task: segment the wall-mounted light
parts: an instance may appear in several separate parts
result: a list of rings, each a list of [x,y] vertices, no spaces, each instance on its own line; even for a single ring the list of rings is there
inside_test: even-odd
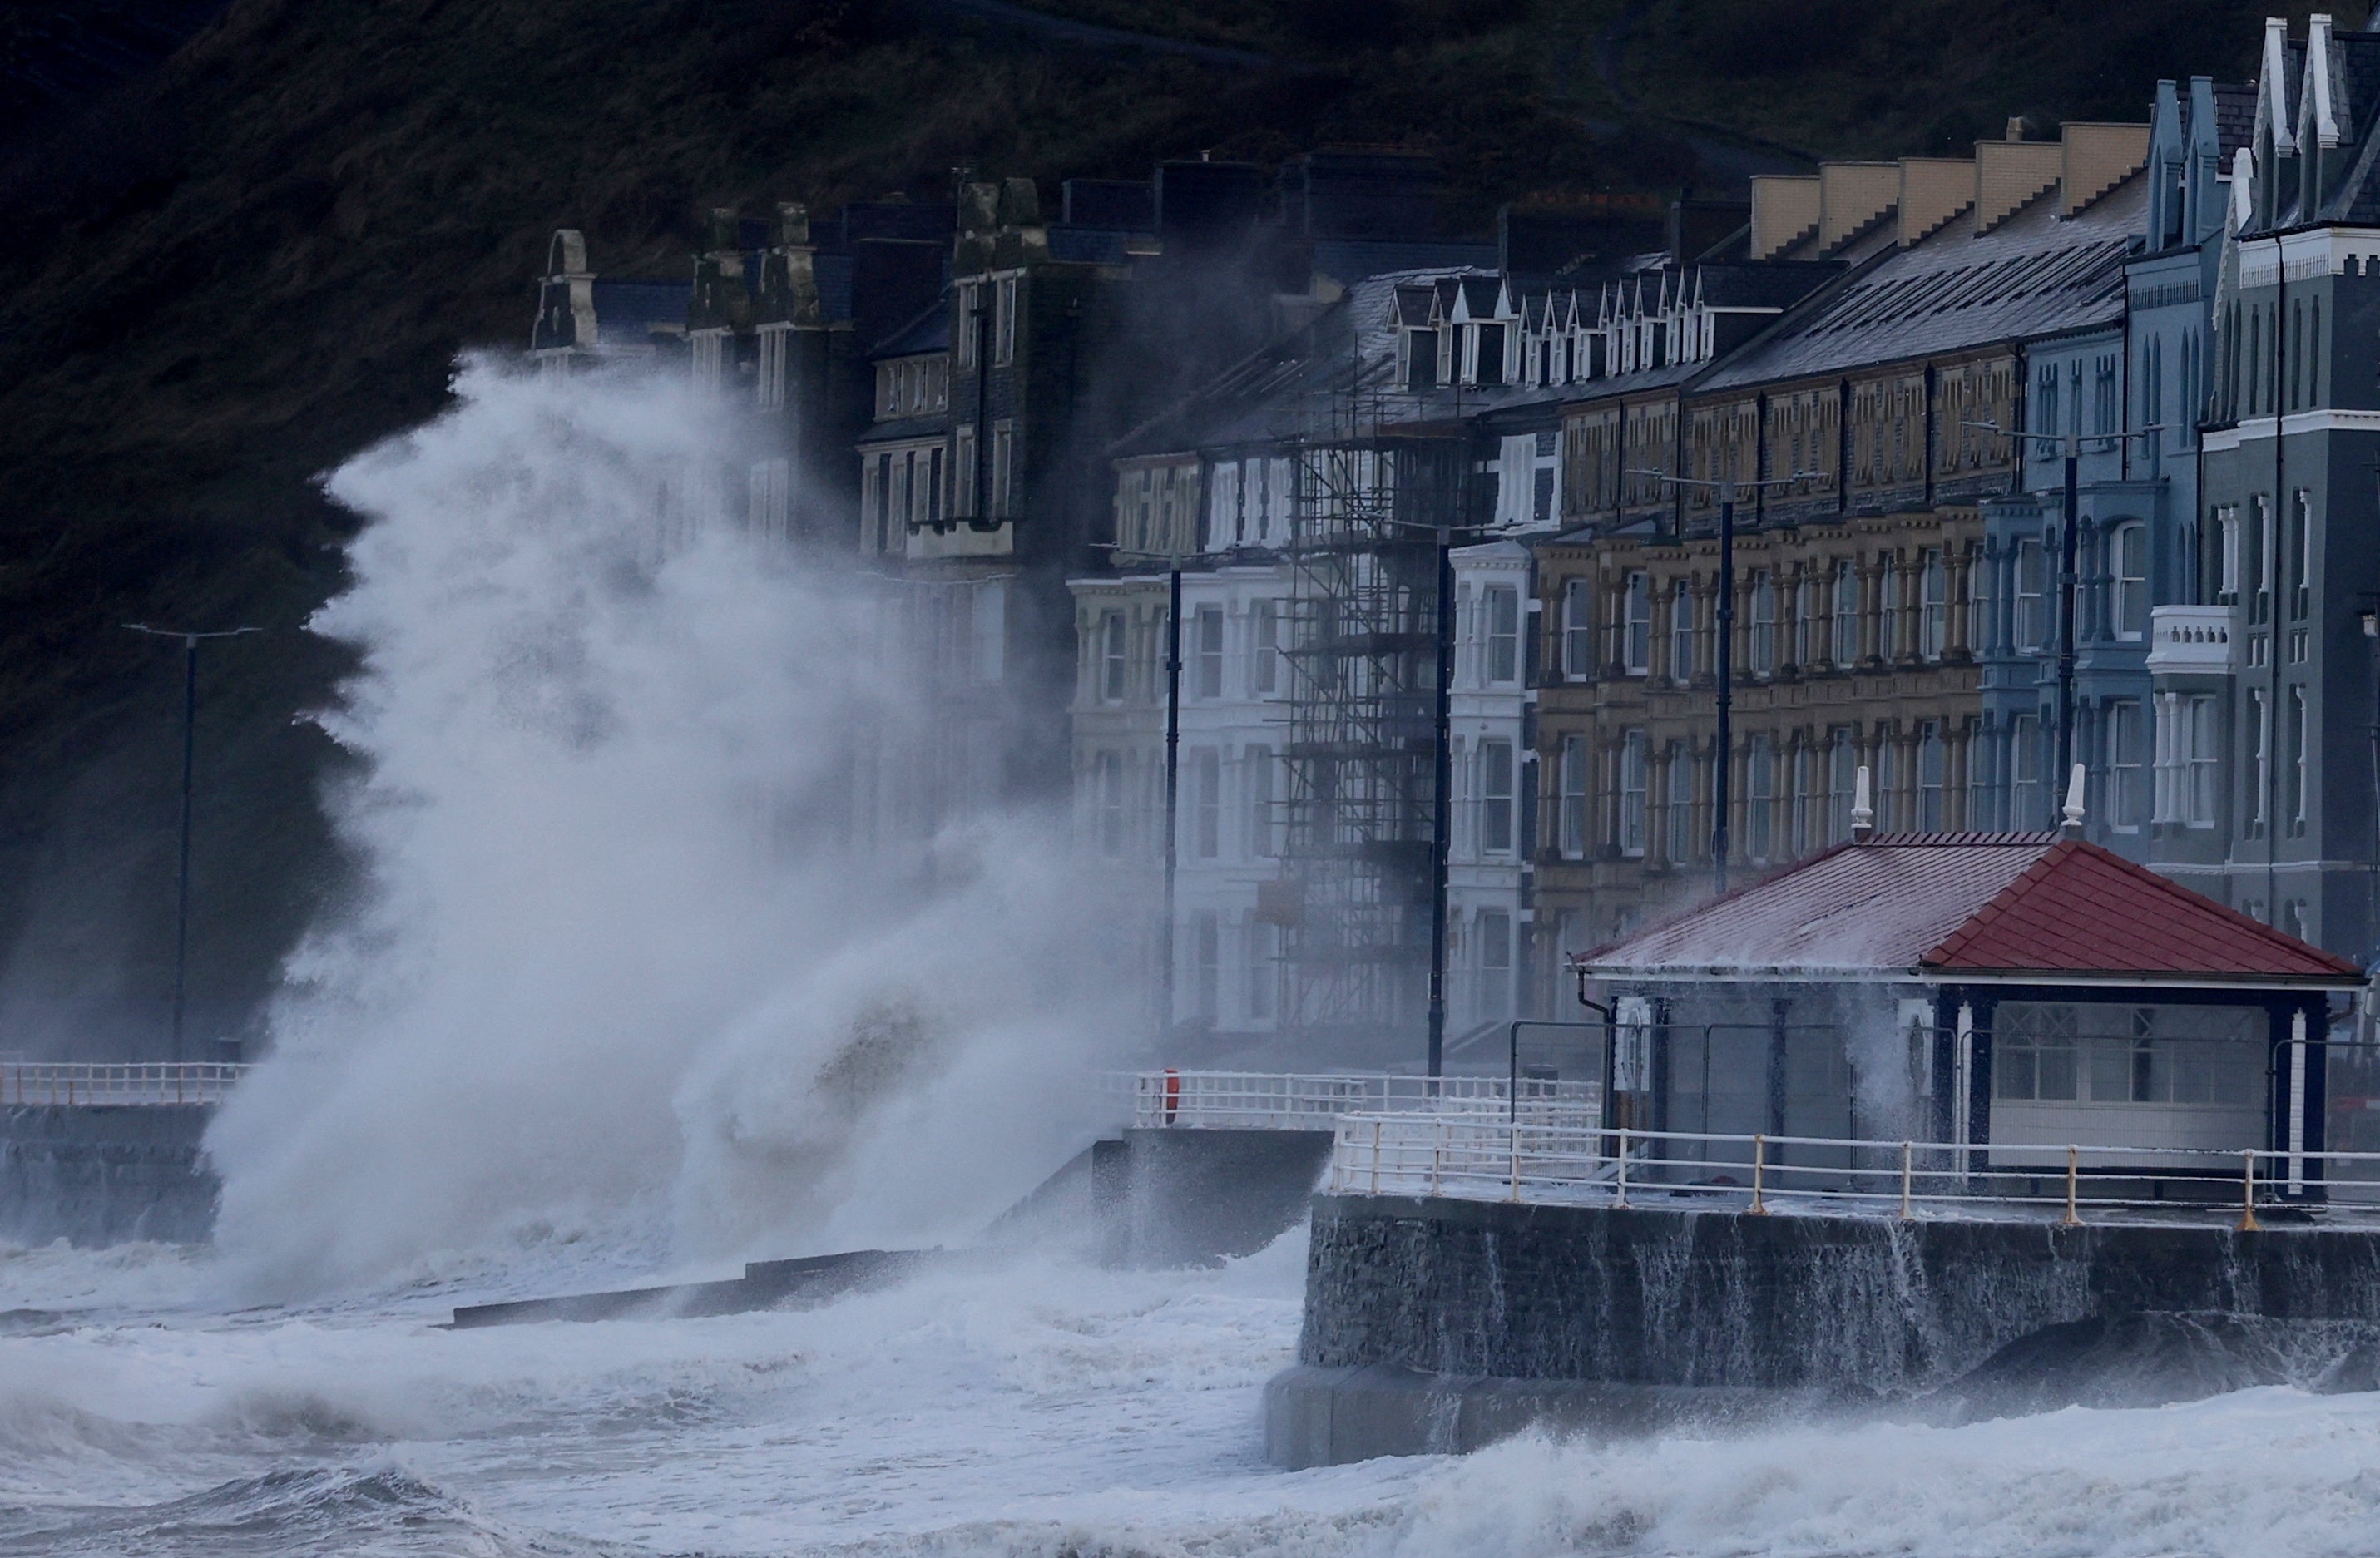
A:
[[[2380,611],[2366,609],[2359,612],[2359,617],[2364,636],[2373,639],[2380,639]]]

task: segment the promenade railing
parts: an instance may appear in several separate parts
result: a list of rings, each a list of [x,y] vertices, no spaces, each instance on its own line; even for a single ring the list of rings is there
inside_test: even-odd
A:
[[[245,1065],[220,1063],[96,1063],[0,1061],[0,1106],[147,1106],[221,1103],[249,1068]]]
[[[2255,1227],[2257,1212],[2322,1204],[2380,1214],[2380,1153],[2125,1147],[2093,1144],[1950,1143],[1632,1130],[1560,1121],[1506,1120],[1456,1111],[1350,1114],[1338,1119],[1325,1193],[1593,1205],[1703,1205],[1751,1213],[1858,1211],[1908,1219],[2026,1210],[2070,1225],[2110,1211],[2219,1212],[2244,1227]],[[1794,1153],[1815,1151],[1831,1162],[1793,1162]]]
[[[1383,1074],[1288,1074],[1169,1070],[1139,1073],[1134,1078],[1133,1124],[1141,1128],[1274,1129],[1328,1131],[1344,1115],[1425,1111],[1502,1122],[1512,1114],[1515,1100],[1507,1078],[1491,1077],[1426,1077]],[[1600,1118],[1601,1087],[1592,1082],[1524,1080],[1518,1086],[1519,1118],[1538,1125],[1595,1126]]]

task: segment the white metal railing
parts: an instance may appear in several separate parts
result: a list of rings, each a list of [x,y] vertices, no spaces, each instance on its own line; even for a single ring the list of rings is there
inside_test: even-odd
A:
[[[2079,1224],[2084,1211],[2153,1208],[2163,1213],[2215,1211],[2252,1229],[2259,1210],[2322,1202],[2380,1211],[2380,1154],[2095,1146],[2091,1145],[1960,1144],[1651,1131],[1529,1119],[1525,1111],[1514,1121],[1460,1112],[1348,1114],[1339,1120],[1324,1189],[1330,1194],[1408,1196],[1627,1206],[1633,1198],[1675,1205],[1728,1205],[1748,1213],[1855,1211],[1912,1218],[1986,1207],[2031,1207]]]
[[[1513,1116],[1534,1124],[1589,1126],[1598,1122],[1601,1089],[1594,1082],[1521,1080],[1516,1113],[1505,1077],[1450,1077],[1437,1078],[1389,1074],[1282,1074],[1164,1070],[1135,1077],[1133,1122],[1138,1127],[1328,1130],[1342,1115],[1423,1111],[1452,1114],[1501,1123]]]
[[[212,1104],[221,1102],[249,1068],[245,1065],[216,1063],[63,1063],[0,1062],[0,1105],[140,1105]]]

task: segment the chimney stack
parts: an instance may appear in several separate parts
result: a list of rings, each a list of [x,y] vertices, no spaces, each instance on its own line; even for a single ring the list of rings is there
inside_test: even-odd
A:
[[[1856,771],[1854,797],[1852,814],[1852,837],[1853,843],[1865,843],[1874,834],[1874,812],[1872,805],[1870,770],[1863,764]]]

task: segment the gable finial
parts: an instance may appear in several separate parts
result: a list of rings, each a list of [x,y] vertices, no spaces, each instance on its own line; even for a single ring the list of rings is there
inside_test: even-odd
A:
[[[2084,764],[2077,762],[2072,768],[2062,814],[2061,836],[2079,839],[2082,834],[2086,775]]]
[[[1863,843],[1872,836],[1874,830],[1874,812],[1872,805],[1870,769],[1863,764],[1856,770],[1854,797],[1851,819],[1852,842]]]

